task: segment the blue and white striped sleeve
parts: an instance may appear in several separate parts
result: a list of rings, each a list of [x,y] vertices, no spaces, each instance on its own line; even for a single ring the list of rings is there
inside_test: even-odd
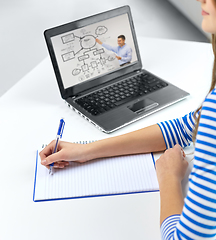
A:
[[[161,225],[161,232],[162,240],[171,239],[169,238],[173,237],[174,232],[176,228],[176,225],[180,218],[180,215],[179,214],[177,215],[178,214],[170,216],[163,221]]]
[[[166,148],[171,148],[178,144],[183,147],[189,146],[192,140],[193,130],[195,125],[194,112],[190,112],[190,113],[181,118],[179,118],[171,120],[158,123],[159,126],[161,130],[166,144]]]

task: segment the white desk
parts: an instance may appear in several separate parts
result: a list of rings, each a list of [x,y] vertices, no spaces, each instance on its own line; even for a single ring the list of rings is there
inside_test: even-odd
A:
[[[49,143],[55,136],[60,117],[64,117],[66,122],[63,139],[69,141],[99,139],[118,135],[138,129],[160,121],[181,116],[198,106],[206,94],[211,80],[211,73],[213,57],[210,44],[201,43],[139,38],[139,42],[143,65],[146,69],[191,93],[189,98],[128,126],[109,135],[102,133],[67,107],[61,99],[51,64],[48,57],[17,83],[13,88],[0,98],[0,132],[1,136],[0,149],[1,170],[0,177],[0,240],[7,240],[39,240],[51,239],[100,240],[119,240],[144,239],[149,240],[160,239],[159,218],[159,192],[116,196],[34,203],[32,199],[33,191],[35,164],[35,154],[38,147],[43,143]]]

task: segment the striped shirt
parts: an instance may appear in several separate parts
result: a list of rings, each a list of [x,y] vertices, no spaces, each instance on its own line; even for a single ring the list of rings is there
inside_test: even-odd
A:
[[[216,239],[216,88],[208,94],[208,95],[204,101],[200,113],[201,115],[195,143],[194,160],[194,164],[189,179],[189,189],[186,197],[184,201],[184,207],[181,215],[174,215],[170,216],[164,220],[161,226],[161,233],[162,239]],[[195,120],[193,116],[194,112],[192,112],[181,118],[158,123],[162,131],[167,148],[171,148],[177,143],[183,147],[188,146],[192,140],[192,132],[194,128]]]

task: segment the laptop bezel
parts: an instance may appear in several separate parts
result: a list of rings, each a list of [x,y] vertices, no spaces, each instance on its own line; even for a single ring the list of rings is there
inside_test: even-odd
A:
[[[45,30],[44,35],[47,46],[53,67],[62,98],[66,99],[70,97],[74,97],[80,95],[84,91],[91,89],[100,85],[105,84],[116,78],[120,77],[129,73],[140,70],[142,68],[142,64],[139,50],[136,35],[132,18],[131,11],[129,6],[124,6],[119,8],[118,8],[104,12],[91,16],[59,26]],[[102,76],[98,76],[98,77],[79,84],[65,89],[63,83],[60,71],[55,54],[51,38],[58,35],[72,31],[79,28],[112,18],[124,14],[128,14],[128,17],[133,38],[135,48],[137,57],[137,61],[133,64],[120,68],[115,71]]]

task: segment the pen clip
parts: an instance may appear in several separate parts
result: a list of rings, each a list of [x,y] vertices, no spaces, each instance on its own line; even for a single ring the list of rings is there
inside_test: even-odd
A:
[[[60,139],[62,136],[65,124],[65,122],[63,122],[62,131],[61,129]]]
[[[60,122],[57,134],[57,137],[58,135],[61,139],[63,132],[65,123],[63,119],[61,119]]]

